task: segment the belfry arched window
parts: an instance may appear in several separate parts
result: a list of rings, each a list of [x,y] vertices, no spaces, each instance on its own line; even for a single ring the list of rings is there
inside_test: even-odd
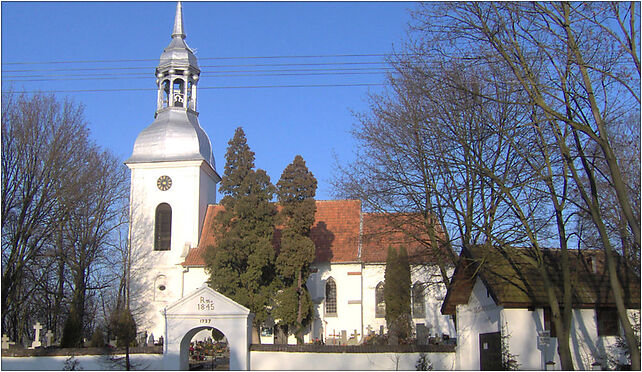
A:
[[[325,291],[325,316],[337,316],[337,289],[336,284],[333,278],[329,278],[326,282]]]
[[[375,302],[376,306],[375,311],[375,317],[377,318],[381,318],[385,317],[385,313],[386,309],[385,307],[384,292],[384,284],[383,282],[379,282],[376,287],[375,290]]]
[[[424,290],[425,288],[423,284],[419,283],[415,283],[412,288],[412,314],[413,318],[425,318],[425,305]]]
[[[168,107],[169,103],[170,88],[170,84],[169,80],[165,80],[162,84],[163,93],[162,102],[162,107]]]
[[[194,108],[193,97],[193,91],[192,93],[193,87],[193,82],[191,81],[188,82],[187,93],[187,107],[191,109],[196,109]]]
[[[184,81],[181,79],[175,79],[173,82],[173,96],[172,100],[173,102],[173,106],[178,107],[183,107],[184,105]]]
[[[171,244],[171,233],[172,211],[170,205],[166,203],[162,203],[157,206],[155,216],[154,250],[161,251],[166,250],[170,250]]]

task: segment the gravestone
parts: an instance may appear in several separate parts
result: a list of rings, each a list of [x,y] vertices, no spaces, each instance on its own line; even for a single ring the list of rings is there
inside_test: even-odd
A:
[[[15,344],[15,342],[13,342],[9,341],[9,337],[5,334],[4,333],[1,339],[1,349],[6,350],[10,348],[10,346]]]
[[[380,324],[379,335],[383,335],[384,333],[384,327],[385,326],[381,325]]]
[[[359,343],[359,339],[357,338],[361,335],[357,332],[356,328],[352,334],[351,334],[350,338],[347,342],[348,345],[358,345]]]
[[[38,322],[36,322],[36,323],[33,327],[35,331],[35,335],[34,340],[31,345],[30,349],[34,349],[43,345],[42,344],[40,341],[40,330],[44,327]]]
[[[341,330],[341,344],[344,345],[347,343],[347,331],[345,330]]]
[[[426,327],[424,323],[419,323],[416,325],[417,339],[417,344],[420,345],[427,345],[429,336],[430,336],[428,327]]]
[[[49,329],[45,335],[45,342],[46,340],[45,346],[47,347],[51,347],[52,345],[54,333],[50,330]]]
[[[152,335],[151,333],[148,339],[148,345],[152,345],[153,346],[155,341],[154,338],[153,332]]]
[[[158,340],[158,345],[163,346],[163,344],[164,340],[162,335],[161,335]]]
[[[113,338],[115,339],[109,340],[108,345],[114,348],[118,347],[117,346],[117,338]]]

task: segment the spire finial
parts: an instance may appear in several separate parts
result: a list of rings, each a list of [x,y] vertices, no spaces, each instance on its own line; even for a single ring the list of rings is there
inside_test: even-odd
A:
[[[185,39],[185,35],[183,29],[183,28],[182,6],[180,1],[178,1],[177,4],[175,19],[173,31],[172,36],[172,38],[179,37],[182,39]]]

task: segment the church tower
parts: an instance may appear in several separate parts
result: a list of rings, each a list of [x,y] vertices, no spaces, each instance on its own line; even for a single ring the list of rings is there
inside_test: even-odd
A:
[[[177,6],[171,41],[162,54],[155,74],[157,87],[157,105],[153,122],[140,132],[135,142],[132,155],[125,163],[131,170],[130,213],[130,224],[129,237],[131,250],[130,293],[131,307],[137,322],[139,330],[153,333],[157,339],[163,333],[163,322],[161,312],[165,306],[183,296],[183,269],[181,265],[190,249],[197,246],[208,204],[216,204],[216,183],[221,180],[216,171],[210,140],[199,124],[197,108],[197,88],[200,72],[195,55],[185,42],[181,2]]]

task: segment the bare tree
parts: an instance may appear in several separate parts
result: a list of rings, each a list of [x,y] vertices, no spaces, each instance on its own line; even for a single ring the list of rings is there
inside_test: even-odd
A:
[[[633,345],[637,343],[627,315],[622,296],[622,288],[616,273],[615,253],[600,205],[599,178],[603,178],[617,200],[617,208],[633,239],[633,250],[640,250],[640,212],[636,210],[615,151],[610,127],[630,112],[638,112],[640,105],[639,89],[640,73],[638,52],[640,43],[639,28],[639,3],[547,3],[454,3],[442,5],[425,4],[415,15],[416,30],[424,34],[423,44],[451,58],[484,64],[505,66],[511,73],[511,79],[505,83],[522,87],[529,100],[515,103],[535,106],[541,112],[542,122],[547,122],[555,139],[557,150],[562,157],[577,191],[575,205],[587,213],[599,233],[601,245],[605,252],[611,284],[619,316],[628,342]],[[600,150],[604,168],[596,168],[589,151],[594,148]],[[639,349],[632,351],[632,368],[640,369]],[[639,188],[632,193],[639,194]]]
[[[3,95],[2,107],[2,329],[18,341],[29,334],[32,322],[43,321],[57,334],[70,304],[91,325],[96,302],[93,298],[97,290],[106,287],[108,279],[102,263],[104,257],[109,254],[113,232],[121,223],[116,217],[126,200],[126,175],[124,166],[111,154],[102,150],[91,141],[81,106],[68,101],[60,102],[55,97],[39,94],[30,96],[9,94]]]

